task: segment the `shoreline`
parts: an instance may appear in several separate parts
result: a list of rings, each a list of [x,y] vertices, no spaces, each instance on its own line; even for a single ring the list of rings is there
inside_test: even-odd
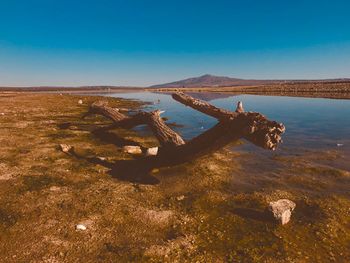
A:
[[[248,86],[220,87],[175,87],[171,88],[167,87],[161,88],[152,88],[132,87],[128,88],[108,87],[80,87],[74,88],[52,87],[41,87],[19,88],[8,88],[0,87],[0,94],[23,93],[39,93],[54,94],[58,93],[67,94],[101,94],[118,93],[141,92],[155,92],[166,93],[182,91],[182,92],[197,93],[214,93],[259,95],[274,96],[302,97],[309,98],[349,99],[350,99],[350,82],[312,83],[297,83],[275,84],[270,85]]]
[[[269,96],[283,96],[296,97],[319,98],[342,99],[350,99],[350,83],[346,82],[347,83],[301,83],[287,84],[271,85],[251,86],[229,87],[215,87],[207,88],[209,87],[177,88],[164,88],[150,89],[148,90],[159,92],[173,92],[177,91],[188,92],[203,92],[216,93],[239,94],[264,95]]]

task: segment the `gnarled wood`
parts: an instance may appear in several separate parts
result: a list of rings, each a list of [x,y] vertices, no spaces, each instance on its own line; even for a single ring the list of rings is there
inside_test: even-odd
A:
[[[120,113],[118,109],[107,106],[107,103],[100,101],[99,101],[90,105],[89,111],[88,114],[100,114],[110,119],[114,122],[118,122],[129,118],[125,115],[121,113]]]
[[[181,136],[166,125],[162,118],[160,116],[161,112],[158,110],[152,112],[148,114],[148,121],[147,123],[152,130],[155,136],[163,147],[168,147],[177,146],[185,144],[185,143]]]
[[[221,121],[224,120],[229,120],[237,116],[239,114],[227,110],[218,108],[205,101],[200,100],[192,97],[181,92],[177,92],[177,93],[172,94],[172,98],[181,103],[192,108],[205,114],[213,117]]]
[[[252,112],[244,112],[243,105],[240,101],[237,106],[236,112],[233,112],[215,107],[207,102],[193,98],[183,93],[176,93],[171,96],[176,100],[188,106],[205,114],[213,117],[219,120],[219,122],[231,122],[232,125],[238,125],[242,130],[238,132],[246,139],[251,142],[260,147],[271,150],[275,150],[277,146],[281,141],[281,135],[285,130],[283,123],[278,123],[274,121],[269,121],[263,114]]]
[[[207,102],[196,99],[182,93],[177,93],[172,95],[174,99],[203,113],[218,119],[218,124],[205,132],[185,143],[181,136],[167,126],[160,116],[161,111],[145,112],[139,112],[132,116],[128,116],[120,113],[118,109],[114,109],[102,103],[95,103],[91,105],[89,112],[103,115],[113,121],[116,127],[130,128],[138,125],[145,124],[149,126],[161,145],[157,156],[145,157],[145,161],[155,164],[174,164],[183,162],[219,149],[231,142],[239,139],[244,138],[258,146],[266,149],[275,150],[277,146],[281,141],[281,135],[285,130],[284,125],[273,121],[269,121],[266,117],[259,113],[249,112],[244,112],[243,105],[239,102],[235,112],[222,109],[216,107]]]
[[[91,104],[89,111],[90,114],[100,114],[110,119],[114,122],[114,127],[131,128],[140,125],[145,124],[149,126],[161,145],[166,148],[173,147],[181,145],[185,143],[181,136],[174,131],[166,125],[162,118],[160,117],[161,111],[157,110],[152,112],[139,112],[131,116],[127,116],[121,113],[120,113],[118,109],[112,108],[101,102]]]

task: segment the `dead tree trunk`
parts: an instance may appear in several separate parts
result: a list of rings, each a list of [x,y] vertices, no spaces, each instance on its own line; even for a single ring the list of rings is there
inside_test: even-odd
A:
[[[159,110],[151,112],[140,112],[130,116],[120,113],[118,109],[111,108],[102,103],[95,103],[91,105],[89,113],[100,114],[112,120],[116,127],[130,128],[138,125],[145,124],[149,126],[161,145],[161,147],[157,156],[147,157],[145,161],[166,163],[168,164],[184,162],[219,149],[233,141],[243,138],[251,142],[260,147],[271,150],[275,150],[277,146],[281,141],[281,135],[285,130],[284,125],[273,121],[269,121],[266,117],[259,113],[249,112],[244,112],[243,107],[241,102],[238,103],[236,111],[234,112],[218,108],[204,101],[199,100],[182,93],[176,93],[172,95],[174,99],[185,105],[217,119],[218,124],[196,137],[186,142],[182,139],[180,135],[167,126],[160,116],[161,112]]]
[[[181,145],[185,143],[181,136],[167,126],[163,120],[160,116],[162,112],[158,110],[151,112],[140,112],[132,116],[127,116],[119,112],[119,110],[114,108],[109,107],[101,102],[91,104],[89,111],[89,114],[100,114],[110,119],[114,122],[114,127],[131,128],[140,125],[145,124],[149,126],[157,139],[160,143],[163,148],[169,148]]]
[[[240,134],[243,137],[256,145],[269,150],[275,150],[279,142],[281,142],[281,136],[284,132],[285,128],[283,124],[268,120],[265,116],[259,113],[251,112],[244,112],[242,102],[239,101],[235,112],[230,111],[218,108],[206,102],[191,97],[183,93],[176,93],[171,96],[181,103],[192,108],[215,118],[220,122],[225,123],[230,123],[231,128],[231,132]],[[234,131],[235,127],[237,131]]]
[[[238,115],[237,113],[233,112],[223,109],[218,108],[208,103],[208,102],[197,99],[183,93],[177,92],[179,93],[176,93],[172,94],[173,99],[187,106],[189,106],[205,114],[213,117],[219,120],[223,120],[233,118]]]

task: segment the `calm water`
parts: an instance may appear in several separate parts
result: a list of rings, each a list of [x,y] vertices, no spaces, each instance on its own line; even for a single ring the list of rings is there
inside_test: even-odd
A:
[[[300,153],[311,150],[334,150],[338,151],[344,155],[346,161],[339,165],[349,170],[350,166],[346,164],[347,159],[350,164],[350,100],[343,100],[311,98],[246,95],[235,95],[208,93],[192,93],[193,96],[203,98],[218,107],[234,110],[237,102],[242,101],[246,111],[256,111],[266,115],[269,119],[284,123],[287,129],[283,137],[284,142],[277,151],[280,153]],[[106,96],[118,97],[130,99],[137,99],[153,103],[145,107],[146,110],[152,110],[157,109],[166,110],[162,116],[169,118],[169,123],[174,123],[184,125],[180,127],[173,128],[181,133],[185,139],[189,139],[201,133],[216,124],[216,120],[181,104],[172,99],[170,95],[164,94],[145,92],[131,93],[103,94]],[[271,154],[269,151],[263,150],[247,143],[235,149],[236,150],[252,152],[259,154]]]

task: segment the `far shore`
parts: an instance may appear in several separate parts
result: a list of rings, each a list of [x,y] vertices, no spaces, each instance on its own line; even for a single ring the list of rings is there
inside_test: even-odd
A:
[[[16,93],[20,92],[39,93],[91,94],[118,93],[139,92],[143,92],[147,91],[152,92],[162,92],[166,93],[179,91],[186,92],[220,93],[241,94],[263,95],[276,96],[305,97],[316,98],[350,99],[350,82],[310,82],[300,83],[296,82],[294,83],[286,83],[266,85],[248,86],[237,86],[223,87],[219,86],[205,87],[164,87],[160,88],[144,87],[126,87],[104,86],[74,87],[0,87],[0,93]]]
[[[179,88],[166,88],[148,89],[149,91],[162,92],[173,92],[177,91],[188,92],[212,92],[219,93],[242,94],[262,95],[277,96],[303,97],[318,98],[348,99],[350,99],[350,82],[340,82],[324,83],[316,82],[314,83],[295,83],[275,84],[271,85],[249,86],[242,86],[220,87],[197,87],[185,88],[187,87]]]

